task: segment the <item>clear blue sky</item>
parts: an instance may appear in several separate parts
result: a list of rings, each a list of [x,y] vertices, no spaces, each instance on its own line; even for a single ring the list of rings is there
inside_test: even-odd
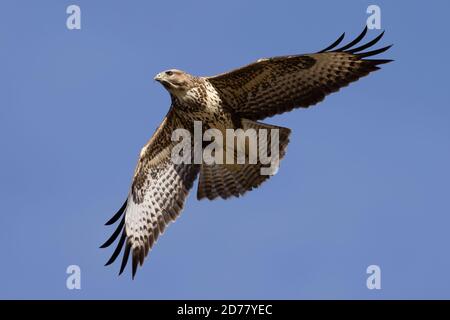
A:
[[[102,225],[123,204],[140,149],[164,117],[171,101],[166,91],[152,80],[157,72],[174,67],[199,75],[217,74],[266,56],[314,52],[327,46],[345,30],[351,39],[361,31],[367,18],[366,9],[373,1],[173,1],[155,4],[148,1],[1,1],[0,22],[0,193],[1,197],[0,232],[0,298],[163,298],[365,298],[450,298],[450,204],[449,200],[450,162],[449,54],[448,29],[449,2],[377,1],[382,11],[382,28],[387,30],[382,44],[396,44],[384,57],[397,60],[370,76],[333,95],[318,106],[270,118],[266,122],[292,128],[291,142],[279,173],[259,189],[242,198],[226,201],[196,201],[194,189],[180,218],[167,229],[132,282],[129,269],[117,278],[118,266],[102,267],[112,251],[98,248],[114,229]],[[70,32],[66,27],[66,6],[77,3],[82,9],[82,30]],[[82,290],[66,290],[66,267],[72,264],[82,267]],[[382,290],[366,289],[366,267],[372,264],[382,267]]]

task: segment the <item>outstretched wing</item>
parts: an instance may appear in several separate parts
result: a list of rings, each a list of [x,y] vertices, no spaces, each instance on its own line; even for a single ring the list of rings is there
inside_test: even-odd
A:
[[[365,36],[367,32],[367,26],[362,33],[354,40],[341,48],[333,50],[344,38],[344,34],[333,44],[320,52],[312,54],[285,56],[261,59],[254,63],[230,72],[206,78],[219,92],[222,100],[226,106],[239,116],[253,120],[258,120],[288,111],[299,107],[306,108],[323,100],[325,96],[374,71],[379,69],[378,65],[393,61],[382,59],[364,59],[387,51],[392,46],[388,46],[372,51],[364,51],[378,42],[382,37],[384,32],[371,41],[361,46],[355,47]]]
[[[173,112],[169,111],[165,119],[152,137],[142,150],[134,176],[130,192],[126,201],[120,209],[106,224],[110,225],[121,219],[114,234],[100,247],[104,248],[109,246],[120,236],[115,250],[106,265],[113,263],[125,245],[120,272],[122,273],[128,261],[131,252],[132,258],[132,275],[134,279],[138,263],[142,265],[146,256],[159,236],[170,222],[175,220],[182,210],[186,196],[191,188],[199,170],[199,165],[175,164],[170,160],[173,144],[171,136],[173,129],[182,127]]]

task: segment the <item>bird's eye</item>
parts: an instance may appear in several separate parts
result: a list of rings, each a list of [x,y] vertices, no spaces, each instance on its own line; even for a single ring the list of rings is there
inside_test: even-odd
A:
[[[170,76],[174,73],[172,71],[166,71],[166,75]]]

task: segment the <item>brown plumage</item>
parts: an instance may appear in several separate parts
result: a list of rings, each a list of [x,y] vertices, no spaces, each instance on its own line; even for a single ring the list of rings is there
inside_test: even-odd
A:
[[[355,47],[365,36],[367,32],[367,28],[353,41],[339,49],[335,49],[343,39],[344,34],[334,43],[318,53],[277,57],[262,59],[243,67],[230,72],[211,77],[196,77],[175,69],[160,73],[155,78],[171,93],[172,105],[164,120],[141,152],[127,200],[117,213],[106,224],[111,225],[122,218],[115,232],[101,247],[108,247],[120,236],[117,246],[107,264],[113,263],[125,245],[120,272],[122,274],[131,253],[132,257],[132,275],[134,279],[138,264],[142,265],[145,257],[159,236],[170,222],[175,220],[182,210],[185,199],[195,180],[199,174],[197,198],[213,199],[220,197],[225,199],[233,196],[238,197],[255,188],[271,176],[261,175],[259,170],[264,166],[259,161],[255,164],[174,164],[171,160],[171,153],[175,143],[171,138],[174,129],[183,128],[193,133],[194,121],[201,121],[205,129],[214,128],[224,132],[227,128],[236,129],[240,128],[269,129],[276,128],[280,130],[280,160],[284,157],[289,139],[290,129],[268,125],[256,121],[297,108],[306,108],[323,100],[325,96],[378,69],[379,65],[392,61],[383,59],[365,59],[388,50],[390,46],[375,50],[365,51],[380,40],[383,33],[364,45]]]

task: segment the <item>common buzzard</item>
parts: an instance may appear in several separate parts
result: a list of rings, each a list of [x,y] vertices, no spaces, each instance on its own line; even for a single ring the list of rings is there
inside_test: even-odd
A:
[[[171,159],[171,152],[175,142],[171,139],[174,129],[181,128],[193,131],[193,121],[201,121],[205,127],[223,130],[227,128],[279,129],[279,139],[280,159],[284,155],[291,129],[265,124],[257,121],[298,108],[307,108],[323,100],[325,96],[378,69],[380,65],[393,60],[370,58],[387,50],[390,46],[367,51],[381,39],[384,32],[365,44],[356,46],[367,34],[367,26],[358,37],[342,47],[335,49],[344,38],[344,34],[324,50],[311,54],[281,56],[263,59],[232,71],[211,77],[197,77],[175,69],[159,73],[155,78],[169,91],[172,101],[171,106],[165,118],[150,140],[142,149],[127,199],[120,209],[105,225],[110,225],[120,220],[116,230],[101,247],[108,247],[119,237],[117,246],[106,265],[111,264],[125,247],[119,275],[123,272],[131,252],[132,256],[132,277],[134,278],[138,264],[142,265],[149,251],[170,222],[175,220],[182,210],[185,199],[199,174],[197,199],[207,199],[238,197],[258,186],[271,176],[260,174],[261,164],[216,164],[174,163]]]

